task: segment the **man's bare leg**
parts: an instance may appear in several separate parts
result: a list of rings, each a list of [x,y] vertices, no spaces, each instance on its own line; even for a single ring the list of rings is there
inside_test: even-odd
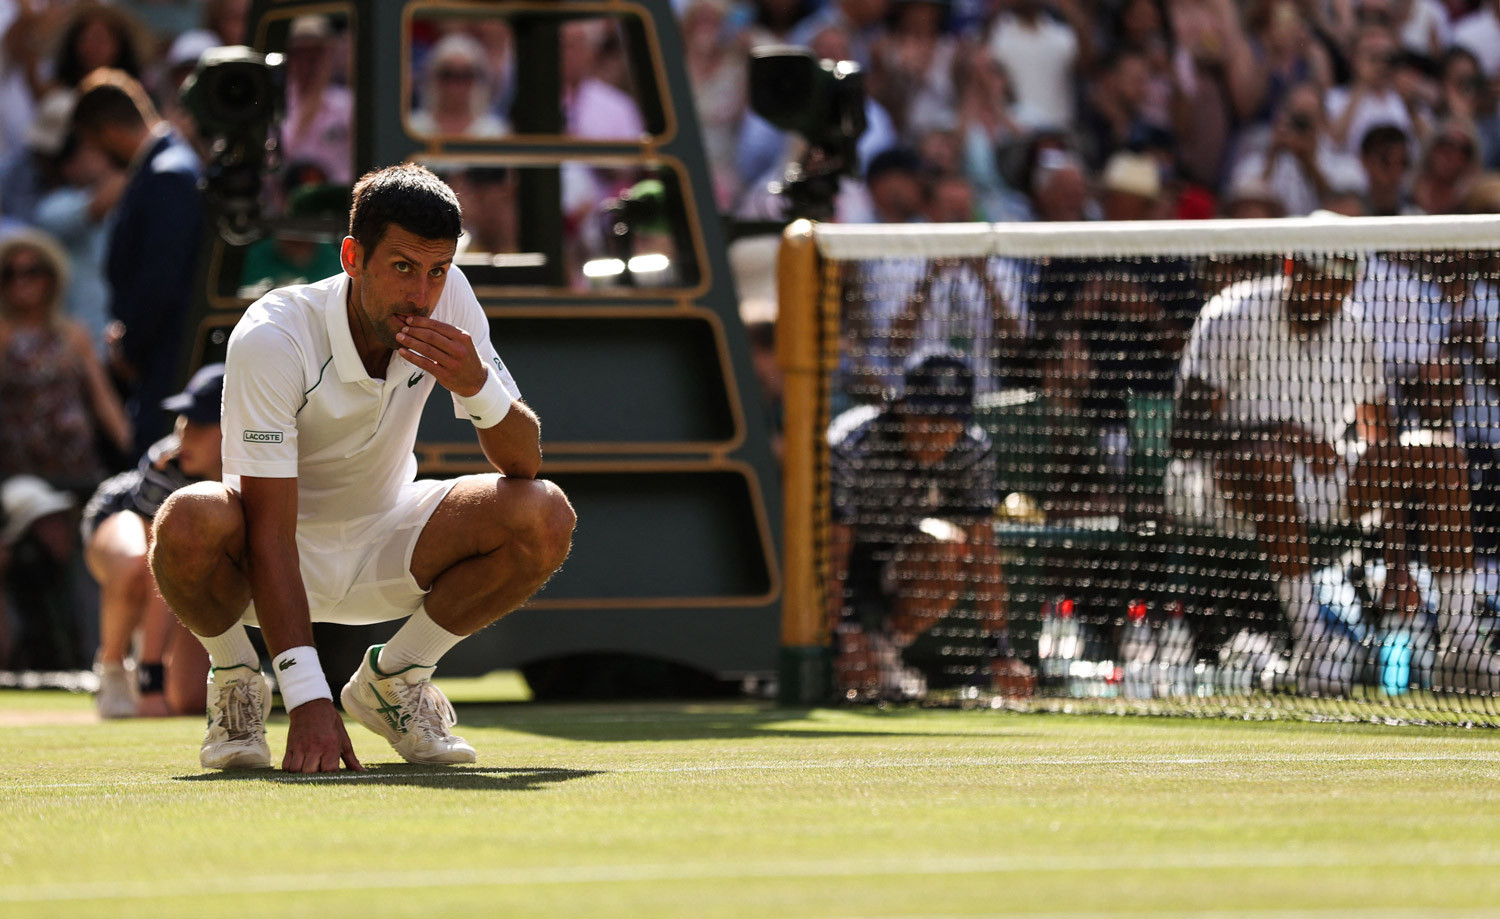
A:
[[[451,732],[457,716],[431,678],[440,658],[459,641],[517,608],[535,593],[564,561],[570,547],[575,515],[563,492],[550,482],[480,474],[458,480],[425,525],[413,553],[411,572],[420,587],[429,591],[423,604],[385,645],[374,647],[340,693],[346,711],[372,731],[386,738],[407,762],[441,764],[475,762],[475,748]]]
[[[100,588],[100,643],[97,655],[100,682],[95,703],[102,718],[132,717],[142,712],[138,669],[129,667],[129,657],[152,588],[147,560],[147,522],[137,514],[127,511],[115,513],[101,522],[84,547],[86,565]]]
[[[1258,542],[1276,581],[1276,589],[1291,639],[1292,671],[1300,691],[1339,694],[1346,693],[1354,675],[1351,650],[1333,641],[1326,629],[1312,579],[1312,563],[1306,518],[1295,494],[1297,458],[1289,446],[1273,441],[1262,441],[1245,451],[1222,458],[1218,464],[1219,480],[1236,511],[1255,521]]]
[[[218,635],[240,621],[251,600],[249,582],[244,569],[245,549],[244,519],[238,496],[217,482],[202,482],[178,490],[165,501],[155,521],[150,557],[158,588],[172,610],[192,632],[199,635]]]
[[[179,490],[170,496],[156,515],[150,557],[159,592],[183,624],[204,644],[215,668],[258,665],[258,659],[240,621],[252,598],[245,568],[246,551],[244,519],[239,497],[217,482],[200,482]]]
[[[160,508],[155,520],[150,558],[160,594],[207,652],[211,665],[207,690],[208,729],[199,756],[204,768],[222,769],[267,767],[272,764],[263,721],[271,703],[266,681],[260,672],[258,657],[240,621],[251,599],[245,563],[245,523],[239,497],[217,482],[202,482],[174,492]]]
[[[576,516],[562,491],[548,481],[507,478],[499,475],[474,475],[459,479],[428,520],[413,551],[411,571],[418,585],[429,591],[423,605],[381,650],[379,668],[388,674],[410,666],[430,667],[460,639],[481,629],[519,607],[539,589],[567,557]]]
[[[548,481],[515,479],[493,474],[461,477],[427,522],[413,552],[411,571],[419,586],[430,591],[424,605],[434,622],[457,635],[470,635],[510,613],[532,596],[561,565],[569,552],[576,517],[562,490]]]
[[[1218,482],[1235,509],[1256,522],[1257,539],[1266,556],[1271,572],[1281,580],[1305,578],[1311,569],[1306,522],[1296,500],[1294,473],[1296,459],[1289,448],[1271,441],[1257,443],[1253,449],[1224,456],[1217,464]]]
[[[122,664],[129,655],[135,632],[140,625],[150,588],[149,571],[146,563],[147,541],[147,522],[134,512],[120,512],[108,517],[97,527],[85,548],[85,561],[91,574],[100,586],[100,638],[99,661],[104,664]]]

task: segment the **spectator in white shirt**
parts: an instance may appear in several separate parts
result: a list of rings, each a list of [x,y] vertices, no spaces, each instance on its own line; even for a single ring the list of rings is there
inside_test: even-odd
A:
[[[1065,0],[1054,7],[1065,19],[1055,18],[1041,0],[1005,0],[989,34],[988,45],[992,56],[1004,66],[1014,85],[1018,112],[1040,120],[1027,127],[1067,126],[1072,124],[1075,116],[1078,72],[1091,58],[1090,25],[1073,0]]]
[[[1404,93],[1397,83],[1397,69],[1402,60],[1402,54],[1391,32],[1380,26],[1366,26],[1359,32],[1354,45],[1351,62],[1353,77],[1349,86],[1330,89],[1325,99],[1330,137],[1342,153],[1353,154],[1367,131],[1380,124],[1392,124],[1420,140],[1426,133],[1426,113],[1413,93]]]
[[[1256,176],[1267,182],[1286,215],[1303,216],[1322,207],[1333,187],[1344,187],[1360,179],[1360,165],[1354,158],[1337,151],[1327,137],[1321,99],[1315,83],[1303,83],[1288,93],[1263,145],[1252,146],[1239,160],[1232,171],[1231,185],[1245,181],[1245,176]]]
[[[1453,43],[1468,50],[1478,58],[1487,77],[1491,79],[1500,78],[1500,0],[1485,0],[1482,7],[1456,23],[1453,29]]]

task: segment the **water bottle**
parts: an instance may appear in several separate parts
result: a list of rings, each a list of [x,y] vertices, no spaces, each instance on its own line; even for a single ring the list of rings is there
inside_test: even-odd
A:
[[[1184,607],[1180,601],[1174,601],[1169,608],[1169,614],[1164,624],[1158,645],[1156,675],[1156,696],[1163,697],[1192,695],[1194,686],[1194,666],[1196,662],[1193,637],[1186,620]]]
[[[1393,696],[1406,694],[1411,684],[1411,669],[1413,654],[1410,634],[1404,629],[1395,629],[1385,636],[1379,648],[1379,685],[1382,693]]]
[[[1121,690],[1126,699],[1149,699],[1152,694],[1152,671],[1158,650],[1156,637],[1147,618],[1147,603],[1140,598],[1130,602],[1127,607],[1127,616],[1120,639],[1119,658],[1123,672]]]
[[[1044,607],[1041,632],[1038,641],[1039,685],[1050,694],[1065,694],[1071,691],[1070,681],[1074,667],[1082,652],[1082,635],[1075,617],[1076,607],[1072,598],[1060,598]]]

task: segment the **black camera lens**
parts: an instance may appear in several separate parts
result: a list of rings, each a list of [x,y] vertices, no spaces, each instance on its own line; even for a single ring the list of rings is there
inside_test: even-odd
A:
[[[227,76],[219,85],[219,103],[228,112],[241,112],[254,109],[260,97],[259,89],[255,80],[247,73],[235,73]]]

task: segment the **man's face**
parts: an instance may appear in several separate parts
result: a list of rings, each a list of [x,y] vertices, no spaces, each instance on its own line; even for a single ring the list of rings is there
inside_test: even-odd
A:
[[[1356,45],[1353,65],[1357,81],[1373,88],[1383,88],[1389,83],[1400,57],[1395,41],[1388,33],[1381,31],[1371,31],[1363,34]]]
[[[128,144],[120,140],[120,129],[112,126],[105,127],[77,128],[78,141],[82,147],[101,154],[117,168],[128,168],[134,152]]]
[[[1356,282],[1352,274],[1352,266],[1341,265],[1337,274],[1348,275],[1343,277],[1335,276],[1303,264],[1295,264],[1288,296],[1291,312],[1307,322],[1321,322],[1331,318],[1342,308],[1344,302],[1352,292]]]
[[[868,187],[877,211],[883,219],[895,222],[903,222],[910,219],[920,211],[923,201],[923,191],[921,181],[916,175],[904,171],[894,170],[881,175]]]
[[[1084,219],[1088,195],[1086,180],[1078,168],[1072,165],[1052,170],[1042,181],[1036,193],[1036,209],[1042,221],[1080,221]]]
[[[1410,157],[1405,144],[1387,144],[1374,148],[1367,154],[1361,156],[1361,162],[1367,176],[1368,186],[1374,193],[1373,197],[1380,197],[1380,190],[1392,192],[1400,189],[1410,165]]]
[[[562,80],[568,86],[575,85],[590,75],[596,59],[597,50],[594,36],[599,24],[589,21],[575,21],[565,22],[559,31]]]
[[[929,463],[938,461],[956,446],[965,431],[965,420],[954,414],[925,411],[906,406],[901,413],[901,437],[907,454]]]
[[[975,204],[972,190],[968,183],[961,178],[948,178],[938,183],[934,189],[929,209],[929,219],[934,222],[967,222],[975,219]]]
[[[401,347],[396,338],[410,316],[430,316],[442,292],[456,249],[456,240],[424,238],[393,224],[373,249],[368,251],[350,236],[345,238],[341,255],[344,267],[355,283],[351,303],[367,338],[393,350]]]
[[[180,444],[178,459],[183,472],[194,479],[219,480],[222,470],[222,434],[220,425],[195,423],[182,418],[177,431]]]

